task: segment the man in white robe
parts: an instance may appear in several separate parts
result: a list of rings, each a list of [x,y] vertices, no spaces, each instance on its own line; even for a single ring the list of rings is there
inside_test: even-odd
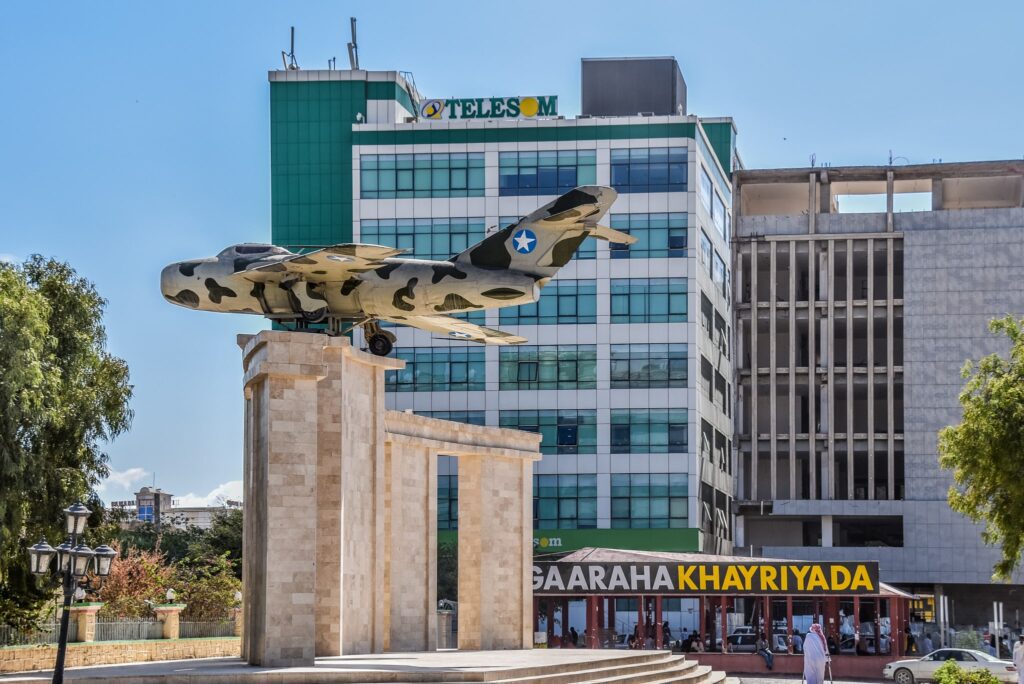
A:
[[[803,643],[804,659],[804,678],[807,684],[824,684],[826,665],[829,660],[829,653],[827,643],[820,624],[813,623]]]
[[[1024,684],[1024,634],[1021,634],[1018,642],[1014,646],[1012,658],[1017,670],[1017,674],[1018,684]]]

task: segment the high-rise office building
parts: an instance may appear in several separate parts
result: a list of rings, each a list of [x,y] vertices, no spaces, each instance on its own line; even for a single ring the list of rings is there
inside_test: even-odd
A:
[[[1022,606],[1021,585],[990,585],[997,552],[983,543],[979,527],[951,511],[945,499],[953,478],[937,464],[937,432],[960,420],[961,365],[1005,346],[986,329],[990,318],[1024,312],[1024,164],[1018,161],[875,167],[843,167],[740,171],[734,175],[736,221],[733,248],[738,403],[736,415],[738,544],[764,556],[816,560],[879,559],[882,580],[920,593],[915,619],[935,621],[936,597],[946,593],[954,602],[950,623],[987,624],[993,600],[1005,600],[1005,615]]]
[[[640,239],[630,247],[588,240],[532,305],[466,314],[470,320],[528,337],[528,345],[498,348],[438,338],[419,330],[396,326],[396,355],[408,365],[388,378],[388,406],[438,417],[541,432],[544,457],[536,466],[534,488],[535,544],[541,549],[563,550],[586,545],[644,549],[730,551],[732,547],[732,370],[729,244],[736,131],[730,118],[702,118],[685,114],[685,83],[674,59],[583,61],[583,113],[574,119],[558,115],[557,95],[432,100],[421,97],[408,77],[391,71],[271,71],[273,242],[295,249],[355,241],[407,248],[413,257],[446,259],[574,187],[589,184],[610,185],[620,193],[606,221]],[[457,472],[447,459],[439,466],[439,526],[453,531],[457,523]]]

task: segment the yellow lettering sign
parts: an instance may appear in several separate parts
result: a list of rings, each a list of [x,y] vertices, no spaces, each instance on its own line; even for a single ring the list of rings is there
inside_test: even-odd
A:
[[[750,565],[748,566],[739,566],[739,570],[743,576],[743,591],[753,591],[753,578],[757,570],[758,566],[754,565]]]
[[[696,591],[698,588],[691,577],[697,566],[690,566],[678,565],[678,589],[680,590],[687,589]]]
[[[763,565],[761,568],[761,573],[760,582],[762,591],[770,588],[772,591],[779,591],[776,580],[778,573],[777,569],[771,566]]]
[[[857,565],[855,569],[853,578],[850,586],[850,590],[853,591],[860,589],[865,589],[871,591],[875,589],[872,583],[866,566],[862,565]]]
[[[737,566],[731,565],[726,568],[724,579],[721,588],[723,591],[732,590],[742,590],[742,584],[739,571]]]
[[[828,584],[822,567],[818,565],[815,565],[810,567],[810,574],[807,583],[807,590],[810,591],[815,589],[828,590]]]
[[[807,576],[810,570],[810,566],[800,566],[792,565],[788,567],[794,575],[796,580],[796,591],[804,591],[806,587],[805,586]]]
[[[835,591],[848,590],[851,579],[851,575],[849,571],[846,567],[834,564],[831,568],[831,590]]]
[[[712,566],[709,568],[706,564],[699,566],[699,581],[702,589],[720,591],[720,568],[717,566]],[[709,582],[711,583],[709,587]]]

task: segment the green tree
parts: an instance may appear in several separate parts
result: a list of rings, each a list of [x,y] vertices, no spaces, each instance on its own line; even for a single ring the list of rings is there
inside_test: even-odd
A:
[[[28,572],[26,547],[45,535],[54,545],[63,540],[63,508],[75,501],[96,501],[93,490],[108,471],[102,446],[129,427],[132,415],[129,405],[132,390],[125,362],[106,352],[106,336],[101,319],[105,303],[91,283],[76,274],[70,265],[35,255],[19,266],[0,262],[0,493],[0,623],[29,624],[53,588],[53,581],[36,581]]]
[[[234,574],[232,564],[226,553],[212,558],[192,558],[181,561],[175,567],[174,585],[177,592],[177,601],[187,604],[181,618],[186,621],[209,621],[228,620],[232,615],[232,610],[236,604],[235,593],[241,590],[241,582]]]
[[[437,561],[437,598],[458,601],[458,547],[457,542],[442,542],[438,544]]]
[[[976,522],[985,522],[983,537],[987,543],[1001,547],[1002,557],[994,568],[994,578],[1008,580],[1020,562],[1024,543],[1024,489],[1021,485],[1024,480],[1024,320],[1009,316],[990,321],[989,329],[995,334],[1007,336],[1010,343],[1009,355],[989,354],[975,364],[967,361],[961,373],[967,382],[959,397],[964,412],[960,424],[944,428],[939,434],[939,457],[942,467],[953,471],[954,483],[947,496],[951,507]]]
[[[242,579],[243,510],[238,508],[232,509],[226,508],[221,511],[216,512],[213,517],[211,526],[197,542],[190,547],[190,554],[194,556],[217,557],[226,557],[236,578]]]

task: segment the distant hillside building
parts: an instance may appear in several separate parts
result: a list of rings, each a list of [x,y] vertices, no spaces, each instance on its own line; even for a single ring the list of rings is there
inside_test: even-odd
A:
[[[160,522],[178,529],[183,529],[193,526],[208,530],[212,526],[213,518],[216,513],[230,509],[242,509],[242,501],[225,500],[222,505],[212,506],[180,506],[170,493],[164,492],[158,488],[142,487],[135,495],[135,500],[113,501],[110,504],[111,509],[127,512],[128,516],[124,522],[124,526],[132,526],[142,523],[153,523]]]

